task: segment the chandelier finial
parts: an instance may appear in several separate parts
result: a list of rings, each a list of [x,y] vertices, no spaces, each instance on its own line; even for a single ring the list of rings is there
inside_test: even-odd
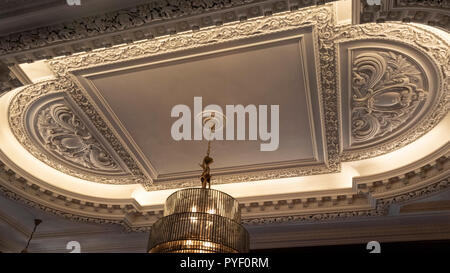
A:
[[[208,141],[208,146],[206,155],[203,159],[203,161],[200,165],[201,168],[202,166],[203,171],[200,177],[202,185],[202,188],[206,188],[207,184],[208,186],[209,190],[211,186],[210,181],[211,183],[211,178],[210,169],[209,165],[213,163],[213,159],[214,158],[210,157],[211,145],[212,134],[214,133],[215,128],[215,124],[214,122],[211,126],[210,131],[210,137]],[[206,122],[211,119],[205,119],[204,122],[205,124]],[[211,113],[211,118],[214,117],[214,113]]]

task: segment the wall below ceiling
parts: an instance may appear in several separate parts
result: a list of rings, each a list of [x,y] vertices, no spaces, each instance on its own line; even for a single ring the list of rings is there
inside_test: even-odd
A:
[[[407,242],[425,241],[422,245],[437,249],[450,240],[450,209],[445,205],[450,199],[450,189],[440,193],[407,203],[391,206],[389,215],[378,217],[355,217],[348,220],[321,222],[294,222],[279,224],[251,225],[246,226],[251,236],[251,252],[271,251],[318,252],[322,251],[329,252],[341,249],[347,249],[352,252],[371,241],[386,243],[391,250],[408,246]],[[44,253],[52,252],[67,253],[72,250],[66,248],[67,244],[72,241],[80,242],[81,252],[124,252],[141,253],[146,251],[148,232],[125,232],[122,227],[115,225],[103,225],[70,221],[27,206],[21,203],[6,198],[0,194],[0,252],[20,252],[25,246],[33,227],[33,219],[38,218],[44,221],[39,225],[29,248],[29,252]],[[409,207],[408,212],[402,212],[402,207]],[[413,203],[419,209],[415,211],[411,208]],[[427,206],[428,210],[420,209]],[[342,246],[342,248],[329,246]]]

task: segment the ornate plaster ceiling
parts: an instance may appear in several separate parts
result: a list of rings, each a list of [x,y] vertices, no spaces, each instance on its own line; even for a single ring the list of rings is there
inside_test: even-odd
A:
[[[413,22],[430,25],[448,30],[450,30],[450,2],[445,0],[420,1],[416,0],[387,0],[381,1],[381,5],[369,5],[367,1],[354,0],[353,3],[358,6],[361,13],[357,13],[355,23],[362,23],[377,22],[394,21]]]
[[[47,210],[78,219],[121,223],[132,229],[147,229],[158,217],[165,197],[177,188],[199,185],[197,164],[205,150],[205,142],[173,141],[170,136],[170,110],[176,104],[192,105],[194,96],[202,96],[206,104],[280,105],[280,146],[276,152],[260,152],[255,141],[215,142],[213,148],[215,163],[213,182],[215,186],[237,197],[246,209],[245,222],[283,221],[291,219],[331,218],[384,213],[387,205],[412,192],[431,191],[448,186],[449,94],[450,46],[447,33],[411,24],[395,23],[356,25],[338,24],[334,3],[274,15],[105,48],[52,59],[43,63],[48,69],[51,77],[14,90],[0,97],[1,120],[0,155],[7,171],[1,180],[3,192],[15,198],[25,199]]]

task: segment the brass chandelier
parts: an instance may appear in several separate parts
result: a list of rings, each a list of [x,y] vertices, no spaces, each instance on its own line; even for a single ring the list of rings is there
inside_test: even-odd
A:
[[[207,153],[200,165],[203,170],[201,178],[202,188],[188,188],[177,191],[170,195],[165,202],[164,211],[164,217],[155,222],[152,227],[148,244],[148,253],[244,253],[249,251],[249,235],[247,231],[240,223],[241,217],[241,213],[238,201],[231,196],[223,192],[216,190],[210,188],[211,177],[209,165],[214,161],[210,156],[210,142],[209,140]],[[213,125],[211,131],[215,130]]]

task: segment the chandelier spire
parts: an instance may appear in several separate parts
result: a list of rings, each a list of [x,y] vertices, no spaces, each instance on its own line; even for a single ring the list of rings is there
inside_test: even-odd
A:
[[[148,252],[153,253],[236,253],[249,252],[249,234],[241,224],[241,213],[238,201],[226,193],[210,188],[211,177],[210,169],[213,159],[210,155],[211,151],[211,144],[216,127],[214,112],[202,119],[204,126],[209,126],[210,133],[206,155],[200,165],[203,171],[200,177],[202,188],[187,188],[176,191],[167,198],[164,208],[164,217],[153,224],[148,242]]]
[[[203,171],[200,177],[201,181],[202,188],[206,188],[207,184],[209,189],[211,188],[211,178],[210,169],[209,165],[213,163],[213,159],[210,155],[211,147],[212,136],[214,133],[215,127],[215,123],[213,123],[210,128],[210,135],[208,141],[208,146],[206,155],[203,159],[202,163],[198,165],[200,165],[201,168],[202,166]],[[204,122],[203,123],[208,125],[208,121],[212,121],[214,117],[214,111],[209,118],[205,118]]]

